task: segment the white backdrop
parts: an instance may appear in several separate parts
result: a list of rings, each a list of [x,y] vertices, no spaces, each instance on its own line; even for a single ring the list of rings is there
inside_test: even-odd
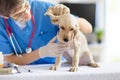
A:
[[[106,23],[105,24],[106,28],[105,26],[106,34],[106,54],[107,52],[106,57],[107,57],[106,61],[109,62],[114,62],[119,61],[120,63],[120,8],[119,10],[120,5],[119,2],[120,4],[120,0],[106,0]]]

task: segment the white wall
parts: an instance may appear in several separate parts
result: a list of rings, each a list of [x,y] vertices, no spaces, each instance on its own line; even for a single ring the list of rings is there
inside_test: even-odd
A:
[[[119,5],[120,1],[120,0],[106,0],[106,23],[105,21],[106,28],[105,26],[106,34],[106,38],[105,36],[106,40],[106,62],[120,62],[120,8],[119,10],[120,4]]]
[[[96,7],[97,5],[96,14],[96,19],[97,17],[96,22],[96,26],[101,28],[105,28],[105,2],[104,1],[106,0],[96,0],[96,5],[97,3]]]

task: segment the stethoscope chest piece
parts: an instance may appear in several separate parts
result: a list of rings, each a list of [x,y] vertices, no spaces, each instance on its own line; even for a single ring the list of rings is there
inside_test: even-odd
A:
[[[31,53],[32,51],[32,49],[31,48],[27,48],[26,51],[26,53]]]

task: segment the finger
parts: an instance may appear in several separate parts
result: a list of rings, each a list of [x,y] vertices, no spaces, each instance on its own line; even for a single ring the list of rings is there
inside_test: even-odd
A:
[[[64,47],[61,46],[56,48],[58,51],[65,51],[70,49],[70,47]]]
[[[56,15],[59,15],[61,13],[59,11],[60,7],[58,5],[56,8]]]
[[[61,8],[60,6],[60,15],[64,14],[64,7],[66,7],[62,4],[60,4]]]
[[[70,12],[69,8],[65,7],[63,9],[63,13],[65,14],[70,13]]]
[[[54,12],[53,9],[54,11],[54,6],[50,7],[50,9],[52,13],[51,14],[55,13]]]
[[[57,15],[57,8],[58,7],[54,6],[53,11],[54,12],[53,15]]]
[[[57,47],[60,48],[66,48],[68,46],[64,44],[58,44]]]
[[[58,14],[56,15],[60,15],[60,10],[62,6],[60,4],[56,6],[57,8],[56,13]]]
[[[48,15],[52,14],[52,7],[47,8],[49,9],[44,13],[44,15]]]
[[[63,7],[61,7],[59,11],[61,16],[63,13]]]
[[[64,6],[63,10],[63,14],[66,14],[67,12],[66,8]]]
[[[67,12],[65,13],[70,13],[70,10],[67,6]]]
[[[66,51],[61,50],[57,51],[54,53],[57,55],[61,55]]]

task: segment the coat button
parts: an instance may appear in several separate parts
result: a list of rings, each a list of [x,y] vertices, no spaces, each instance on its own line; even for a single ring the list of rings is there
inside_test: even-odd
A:
[[[42,35],[45,33],[41,32],[39,33]]]

